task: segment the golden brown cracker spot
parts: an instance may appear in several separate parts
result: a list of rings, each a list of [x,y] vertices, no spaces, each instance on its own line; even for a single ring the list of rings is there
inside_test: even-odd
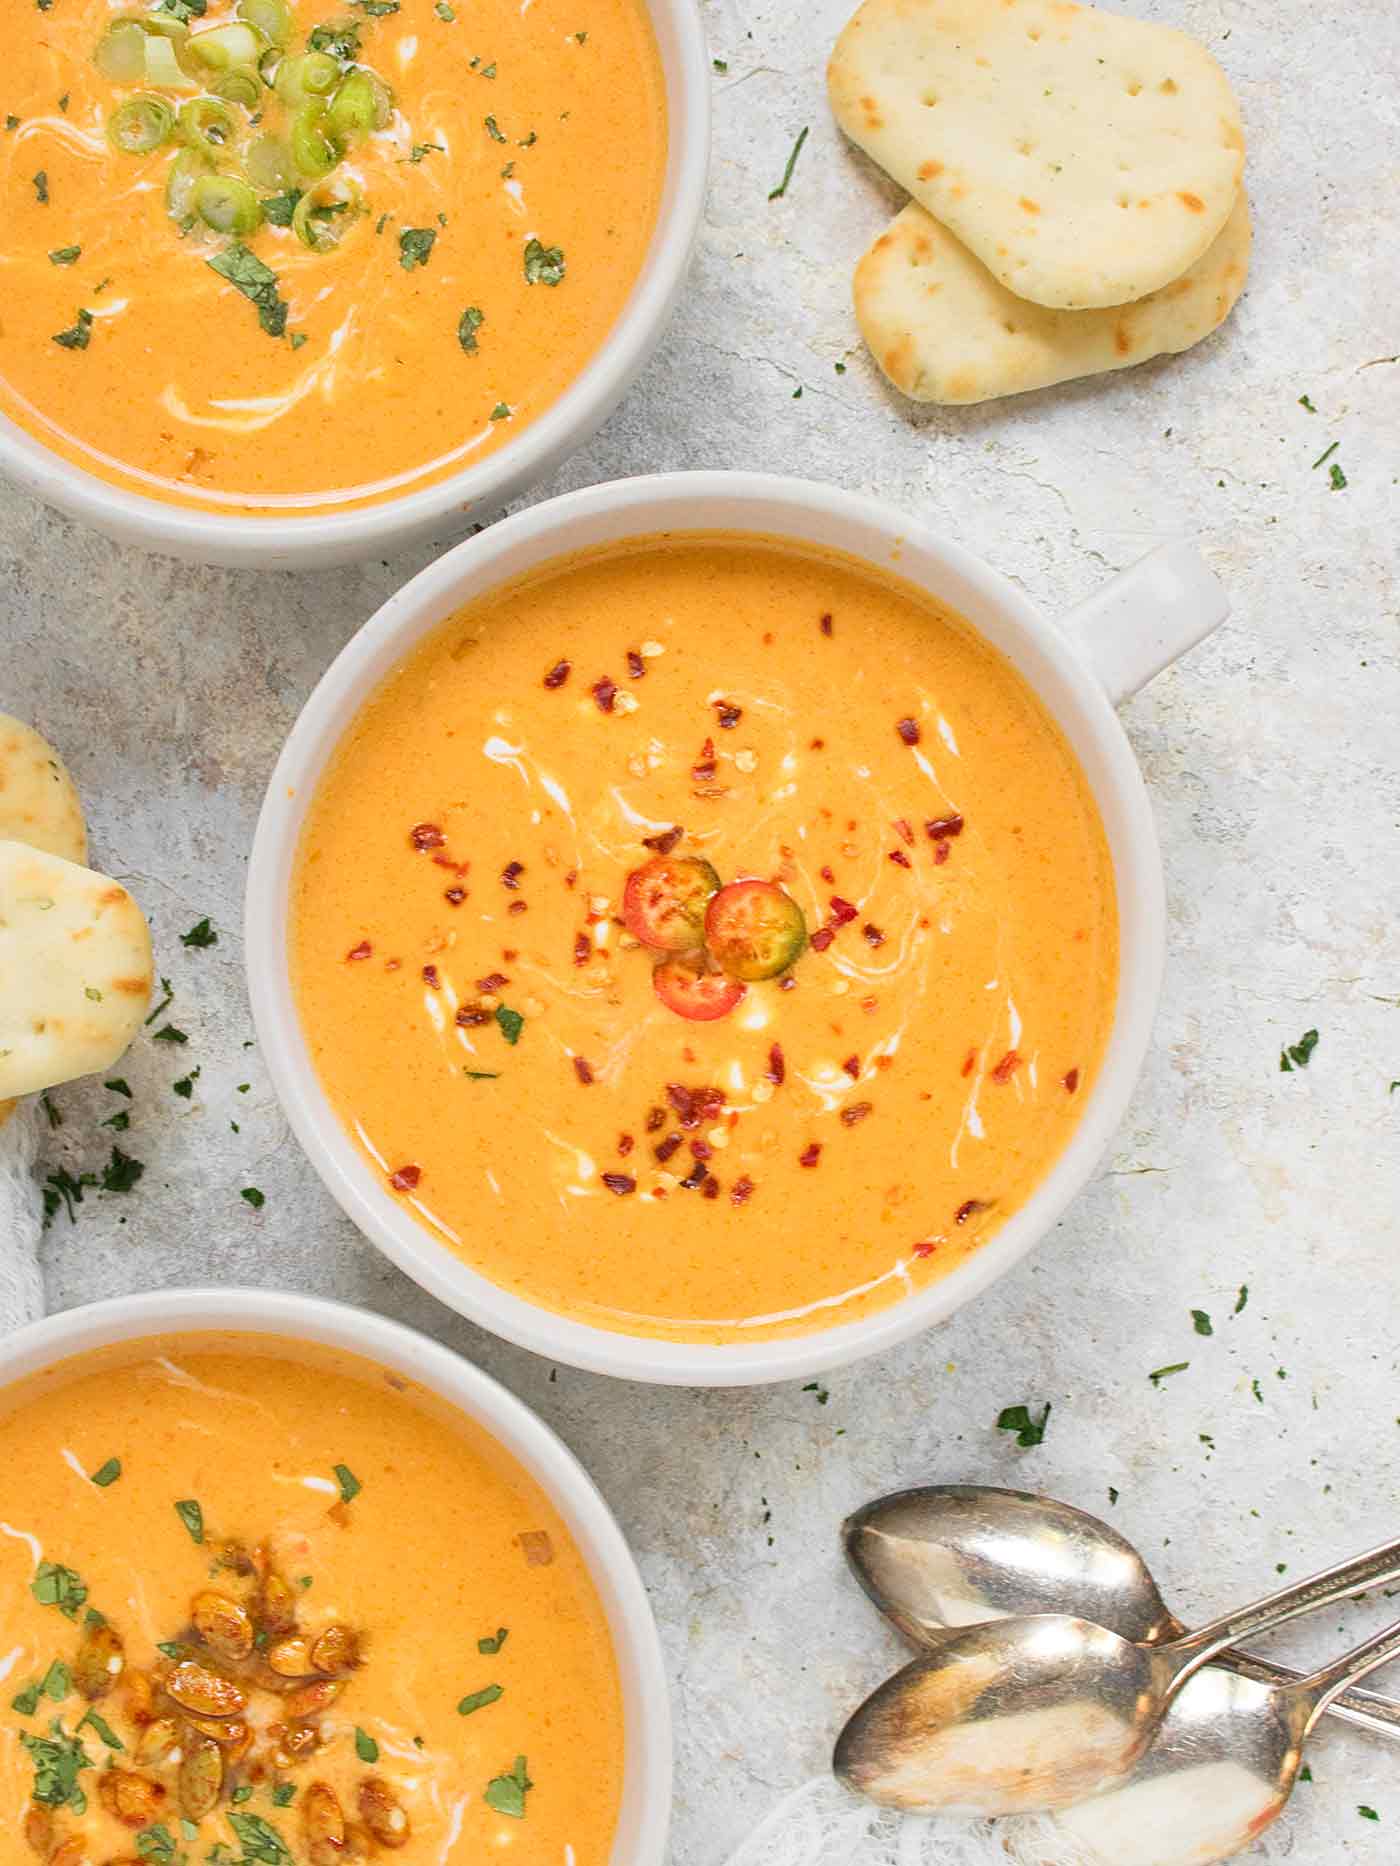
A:
[[[926,181],[932,180],[943,172],[943,164],[937,160],[929,159],[922,164],[918,170],[919,179]]]
[[[1022,195],[1019,201],[1020,206],[1027,214],[1038,215],[1042,212],[1039,203]]]
[[[1205,213],[1205,205],[1199,196],[1189,191],[1178,191],[1178,199],[1193,213]]]

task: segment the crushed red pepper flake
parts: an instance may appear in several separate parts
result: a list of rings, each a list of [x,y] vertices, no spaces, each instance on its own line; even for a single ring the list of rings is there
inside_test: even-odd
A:
[[[432,964],[425,964],[422,969],[422,979],[429,987],[435,990],[440,987],[440,978],[437,967]]]
[[[721,1189],[719,1180],[711,1174],[703,1183],[701,1189],[702,1197],[708,1200],[713,1200],[719,1197]]]
[[[962,1203],[955,1214],[955,1223],[962,1226],[972,1217],[991,1208],[991,1202],[970,1198]]]
[[[742,709],[731,702],[720,700],[712,703],[716,712],[718,725],[727,731],[738,726],[743,716]]]
[[[601,1175],[602,1183],[617,1196],[626,1196],[636,1191],[636,1181],[630,1175],[610,1172]]]
[[[973,1047],[967,1053],[962,1066],[961,1073],[964,1078],[970,1076],[976,1064],[978,1052]]]
[[[768,1055],[768,1066],[765,1072],[766,1079],[775,1086],[779,1086],[785,1081],[785,1058],[781,1045],[775,1042],[770,1047]]]
[[[629,1133],[624,1132],[619,1135],[617,1146],[617,1152],[624,1158],[631,1153],[635,1145],[634,1137]]]
[[[368,940],[361,940],[358,944],[350,949],[346,955],[346,962],[356,962],[366,960],[372,956],[373,947]]]
[[[874,1104],[866,1100],[850,1104],[841,1110],[839,1117],[842,1123],[851,1128],[866,1118],[873,1112]]]
[[[421,1168],[415,1164],[406,1164],[391,1174],[389,1183],[395,1190],[404,1191],[416,1189],[421,1179]]]
[[[957,812],[944,817],[927,821],[924,826],[927,834],[933,841],[941,841],[956,837],[962,833],[965,823],[964,817]]]
[[[470,862],[458,862],[443,854],[437,854],[432,857],[434,865],[441,867],[461,876],[465,876],[470,871]]]
[[[809,749],[816,751],[825,750],[825,740],[820,737],[816,737],[811,740]]]
[[[834,619],[832,613],[824,613],[819,620],[819,627],[822,634],[828,638],[833,635]]]
[[[858,908],[846,899],[833,895],[830,899],[830,923],[833,928],[839,928],[858,918]]]
[[[734,1182],[730,1192],[731,1203],[736,1206],[740,1206],[747,1202],[755,1188],[754,1183],[748,1175],[743,1175]]]
[[[724,1108],[724,1095],[719,1089],[707,1086],[692,1090],[684,1085],[672,1083],[666,1086],[667,1099],[675,1111],[682,1129],[693,1130],[706,1120],[714,1120]]]
[[[627,664],[630,677],[635,680],[643,678],[646,672],[644,660],[638,650],[628,649],[626,655]]]
[[[571,889],[575,888],[578,880],[578,869],[570,869],[564,876],[565,886]]]
[[[716,775],[717,763],[714,742],[712,738],[707,737],[703,743],[699,757],[691,768],[691,778],[697,784],[709,784]]]
[[[568,679],[571,671],[571,663],[566,659],[561,659],[544,675],[543,686],[547,689],[556,689],[563,686]]]
[[[785,992],[790,991],[796,988],[797,982],[796,978],[790,973],[783,976],[779,981],[779,989]]]
[[[942,865],[948,861],[951,853],[951,846],[947,840],[935,844],[935,865]]]
[[[459,906],[466,898],[466,890],[458,885],[444,891],[444,898],[450,905]]]
[[[665,1164],[683,1144],[683,1138],[681,1134],[673,1132],[654,1147],[654,1155],[660,1164]]]
[[[842,1063],[842,1069],[854,1080],[858,1080],[861,1072],[861,1067],[858,1055],[852,1054]]]
[[[878,949],[884,942],[886,937],[882,930],[872,922],[866,922],[862,928],[862,934],[868,945],[873,949]]]
[[[666,1117],[665,1109],[654,1105],[648,1112],[645,1125],[647,1132],[655,1132],[665,1125]]]
[[[580,1084],[589,1085],[595,1081],[594,1073],[588,1061],[580,1055],[575,1055],[573,1059],[573,1067]]]
[[[1080,1073],[1077,1067],[1069,1070],[1063,1078],[1063,1085],[1068,1093],[1073,1094],[1078,1090]]]
[[[834,887],[835,881],[835,874],[829,865],[823,865],[819,871],[821,879],[829,885]]]
[[[606,714],[612,713],[618,689],[614,681],[608,676],[604,675],[593,684],[590,690],[600,711]]]
[[[932,1240],[920,1240],[913,1245],[913,1256],[920,1258],[928,1258],[934,1254],[937,1244]]]
[[[909,858],[902,849],[895,849],[888,852],[888,860],[906,869],[912,866]]]
[[[483,996],[497,993],[503,987],[509,984],[510,980],[506,975],[499,972],[494,972],[476,980],[476,990]]]
[[[587,965],[591,957],[592,947],[590,936],[586,931],[580,931],[576,936],[573,949],[573,962],[575,966],[580,967]]]
[[[826,951],[833,942],[835,935],[834,930],[828,926],[814,931],[810,938],[809,943],[813,951],[822,952]]]
[[[654,836],[642,838],[642,845],[661,855],[669,855],[684,836],[684,828],[680,825],[673,825],[672,827]]]
[[[525,871],[525,865],[517,861],[510,861],[502,871],[500,878],[502,885],[511,890],[517,889],[519,884],[519,878]]]
[[[911,825],[906,818],[895,819],[892,825],[903,841],[909,846],[913,846],[914,840],[914,833]]]
[[[822,1143],[812,1142],[803,1150],[799,1157],[799,1165],[805,1168],[815,1168],[819,1161],[822,1150]]]
[[[691,1170],[679,1183],[683,1189],[696,1190],[701,1187],[709,1176],[708,1169],[703,1161],[698,1161]]]
[[[491,1013],[478,1006],[463,1005],[456,1011],[454,1020],[457,1026],[468,1028],[481,1026],[491,1021]]]
[[[1012,1049],[1005,1054],[992,1071],[992,1079],[1001,1084],[1008,1083],[1023,1061],[1018,1051]]]
[[[508,906],[507,911],[509,915],[517,915],[522,914],[528,911],[528,903],[520,898],[511,902]]]
[[[902,742],[907,746],[912,747],[918,744],[921,738],[921,729],[918,723],[911,717],[904,717],[897,721],[895,729]]]
[[[445,832],[437,824],[422,822],[412,828],[409,833],[411,844],[419,852],[425,852],[434,848],[442,847],[446,841]]]

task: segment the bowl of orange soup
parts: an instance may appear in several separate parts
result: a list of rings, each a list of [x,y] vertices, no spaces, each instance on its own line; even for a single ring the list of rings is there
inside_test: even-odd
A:
[[[695,0],[595,0],[573,12],[555,0],[212,0],[67,0],[15,16],[8,39],[0,188],[6,203],[5,316],[0,322],[0,469],[36,495],[124,540],[213,563],[300,567],[383,553],[506,499],[587,437],[615,404],[656,343],[680,288],[702,208],[709,139],[709,70]]]
[[[670,1719],[659,1645],[641,1580],[608,1509],[568,1450],[522,1403],[446,1349],[392,1322],[323,1301],[259,1291],[183,1291],[108,1301],[27,1327],[0,1345],[0,1813],[11,1856],[74,1866],[101,1860],[245,1859],[303,1866],[384,1859],[461,1866],[498,1856],[557,1866],[661,1866],[670,1804]]]
[[[306,705],[271,780],[252,853],[247,906],[249,981],[261,1045],[287,1114],[326,1185],[369,1237],[439,1297],[501,1334],[551,1356],[642,1379],[724,1383],[798,1376],[892,1343],[945,1316],[1023,1256],[1090,1175],[1127,1103],[1149,1037],[1163,948],[1162,876],[1143,784],[1111,704],[1222,618],[1220,591],[1192,551],[1159,552],[1057,629],[1009,581],[876,501],[797,481],[736,474],[689,474],[596,487],[515,516],[441,559],[395,596],[344,650]]]

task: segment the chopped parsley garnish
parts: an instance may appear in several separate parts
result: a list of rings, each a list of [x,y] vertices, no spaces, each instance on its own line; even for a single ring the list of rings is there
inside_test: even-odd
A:
[[[509,1636],[509,1629],[505,1627],[500,1627],[494,1636],[485,1636],[478,1639],[477,1645],[479,1653],[483,1655],[495,1655],[501,1651]]]
[[[520,1013],[505,1006],[498,1006],[494,1013],[495,1019],[507,1043],[513,1046],[518,1043],[525,1021]]]
[[[357,1724],[355,1728],[355,1748],[358,1759],[367,1764],[375,1764],[379,1759],[379,1744]]]
[[[438,152],[445,152],[444,146],[434,143],[424,143],[412,145],[410,156],[407,161],[413,165],[420,165],[428,154]]]
[[[152,1041],[158,1041],[179,1044],[185,1044],[188,1040],[187,1034],[172,1024],[166,1024],[159,1030],[153,1033]]]
[[[240,292],[257,308],[260,325],[268,335],[278,338],[284,336],[289,308],[277,291],[277,275],[240,242],[235,242],[206,263]]]
[[[1245,1309],[1249,1298],[1249,1285],[1240,1285],[1237,1300],[1234,1307],[1233,1314],[1237,1316]]]
[[[159,1004],[152,1010],[144,1021],[147,1027],[157,1020],[173,1001],[173,988],[169,979],[162,975],[160,982],[163,997]]]
[[[51,263],[57,266],[68,266],[74,264],[80,258],[82,249],[79,245],[51,250],[48,255]]]
[[[78,308],[73,326],[53,335],[53,341],[62,347],[72,350],[84,350],[88,347],[93,319],[92,313],[83,308]]]
[[[1151,1372],[1148,1377],[1154,1387],[1160,1387],[1163,1380],[1189,1368],[1190,1362],[1182,1362],[1165,1366]]]
[[[243,1848],[244,1858],[243,1866],[293,1866],[294,1857],[276,1829],[258,1816],[230,1812],[227,1818]]]
[[[341,1502],[349,1504],[361,1491],[363,1486],[353,1472],[344,1464],[337,1464],[332,1468],[340,1489]]]
[[[526,1814],[525,1795],[533,1785],[526,1772],[526,1758],[521,1754],[516,1759],[510,1772],[492,1779],[486,1788],[484,1798],[487,1804],[500,1814],[522,1820]]]
[[[809,126],[804,126],[798,136],[790,153],[781,181],[768,195],[769,201],[781,198],[786,194],[793,175],[798,158],[809,134]]]
[[[814,1395],[818,1404],[824,1406],[828,1404],[830,1396],[829,1390],[814,1381],[807,1384],[802,1388],[802,1392],[809,1392]]]
[[[476,334],[484,323],[484,314],[479,307],[469,306],[462,313],[458,326],[458,341],[463,351],[468,354],[478,353],[479,347]]]
[[[1319,1032],[1314,1028],[1303,1034],[1297,1043],[1285,1047],[1280,1053],[1280,1071],[1287,1073],[1308,1067],[1313,1053],[1319,1042]]]
[[[189,1074],[179,1079],[172,1084],[172,1092],[176,1095],[187,1100],[192,1098],[194,1082],[198,1079],[201,1072],[200,1067],[196,1066]]]
[[[1317,411],[1308,394],[1305,393],[1298,398],[1299,405],[1312,414],[1317,412]]]
[[[146,1171],[144,1164],[126,1154],[114,1144],[109,1162],[103,1169],[100,1185],[101,1190],[105,1192],[123,1193],[131,1191]]]
[[[469,1694],[460,1701],[457,1708],[460,1715],[469,1715],[498,1701],[503,1695],[503,1687],[494,1683],[478,1691]]]
[[[40,1686],[42,1693],[55,1703],[60,1703],[70,1695],[73,1688],[72,1675],[67,1665],[61,1659],[55,1659],[50,1665]]]
[[[489,419],[493,422],[510,418],[512,411],[508,404],[501,402],[492,409]],[[509,1041],[516,1041],[513,1037]]]
[[[121,1739],[94,1708],[90,1707],[75,1728],[78,1733],[85,1727],[91,1727],[102,1742],[113,1752],[124,1752],[125,1746]]]
[[[99,1124],[120,1132],[128,1131],[130,1124],[130,1114],[125,1110],[119,1110]]]
[[[272,225],[285,228],[291,226],[295,210],[302,196],[302,190],[290,189],[283,193],[263,198],[261,203],[264,219]]]
[[[1377,1811],[1365,1804],[1358,1804],[1357,1811],[1361,1818],[1375,1822],[1379,1821],[1380,1817]]]
[[[36,172],[32,179],[38,203],[45,205],[49,204],[48,180],[46,171],[41,170]]]
[[[200,920],[188,931],[180,935],[180,943],[187,948],[205,949],[218,943],[218,935],[211,925],[210,919],[206,916]]]
[[[499,1079],[499,1072],[487,1072],[466,1068],[462,1071],[466,1078],[472,1080],[494,1080]]]
[[[157,1866],[172,1866],[177,1857],[175,1840],[168,1827],[162,1823],[148,1826],[138,1833],[135,1840],[137,1852],[142,1859],[157,1863]]]
[[[377,18],[394,14],[400,10],[400,0],[349,0],[349,4],[359,7],[367,16]]]
[[[174,1509],[195,1544],[202,1545],[204,1541],[204,1521],[202,1507],[194,1498],[175,1501]]]
[[[1329,460],[1332,454],[1336,452],[1340,443],[1334,440],[1312,464],[1312,470],[1315,470]]]
[[[78,1783],[79,1771],[93,1766],[80,1739],[67,1735],[60,1719],[55,1719],[51,1727],[52,1734],[48,1739],[21,1732],[20,1741],[32,1756],[35,1775],[32,1798],[46,1807],[70,1807],[77,1815],[86,1812],[87,1798]]]
[[[90,1477],[90,1482],[97,1487],[106,1488],[116,1482],[122,1475],[123,1466],[120,1458],[112,1457],[105,1461]]]
[[[258,1187],[248,1187],[241,1190],[240,1197],[256,1210],[262,1209],[266,1202],[265,1195]]]
[[[437,17],[447,23],[454,23],[456,18],[455,10],[444,0],[436,0],[434,10]]]
[[[23,1716],[32,1716],[37,1709],[41,1696],[41,1683],[33,1681],[14,1697],[11,1702],[11,1709]]]
[[[1195,1333],[1200,1336],[1209,1337],[1213,1335],[1214,1331],[1212,1322],[1208,1313],[1199,1309],[1192,1309],[1191,1313]]]
[[[1341,490],[1346,488],[1348,482],[1345,474],[1339,463],[1334,461],[1329,468],[1329,483],[1332,490]]]
[[[76,1177],[65,1168],[61,1167],[46,1176],[43,1189],[43,1225],[46,1229],[61,1208],[66,1208],[70,1223],[76,1221],[75,1206],[83,1201],[84,1189],[97,1186],[96,1176],[88,1172]]]
[[[312,31],[308,40],[308,50],[327,53],[345,62],[353,62],[359,58],[361,50],[358,24],[346,21],[317,25]]]
[[[506,143],[508,139],[505,134],[501,131],[494,115],[488,115],[484,120],[484,126],[492,140],[502,144]]]
[[[296,1788],[294,1784],[289,1782],[282,1782],[275,1785],[271,1791],[271,1798],[274,1805],[280,1808],[290,1805],[296,1793]]]
[[[104,1081],[103,1086],[110,1091],[124,1096],[129,1099],[133,1096],[130,1086],[124,1078],[114,1078]]]
[[[411,271],[416,267],[427,267],[437,236],[436,229],[420,228],[405,228],[399,233],[400,263],[406,271]]]
[[[44,1560],[40,1564],[31,1586],[31,1593],[39,1604],[56,1607],[70,1620],[76,1621],[79,1609],[87,1599],[87,1588],[75,1570]]]
[[[729,66],[727,61],[719,58],[712,58],[712,68],[718,75],[724,75],[728,73]]]
[[[997,1429],[1014,1433],[1019,1447],[1032,1448],[1042,1444],[1052,1407],[1050,1402],[1046,1402],[1038,1418],[1034,1418],[1025,1404],[1004,1408],[997,1417]]]
[[[523,268],[527,283],[557,286],[562,282],[566,271],[565,255],[560,247],[545,247],[538,239],[532,237],[525,246],[523,256]]]

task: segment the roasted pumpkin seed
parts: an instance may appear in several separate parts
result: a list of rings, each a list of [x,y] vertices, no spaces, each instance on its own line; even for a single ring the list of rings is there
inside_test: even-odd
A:
[[[26,1814],[23,1827],[24,1837],[29,1846],[46,1861],[53,1848],[54,1834],[54,1822],[52,1813],[47,1807],[35,1805],[30,1808]]]
[[[277,1640],[269,1645],[264,1655],[267,1666],[282,1678],[304,1678],[312,1672],[311,1649],[307,1639],[298,1635],[294,1635]]]
[[[211,1589],[198,1593],[191,1604],[190,1615],[192,1623],[201,1640],[221,1657],[234,1662],[245,1660],[254,1649],[254,1624],[246,1608],[230,1596]]]
[[[284,1701],[284,1709],[289,1720],[300,1720],[318,1715],[328,1709],[341,1692],[342,1686],[339,1681],[325,1678],[319,1678],[289,1694]]]
[[[148,1777],[129,1770],[112,1769],[99,1776],[97,1786],[101,1804],[111,1816],[130,1828],[137,1829],[150,1825],[157,1819],[167,1792],[163,1785]]]
[[[324,1675],[337,1676],[355,1670],[361,1664],[361,1644],[359,1636],[352,1627],[341,1624],[333,1624],[322,1632],[315,1640],[310,1649],[311,1668]]]
[[[216,1806],[223,1784],[225,1767],[223,1754],[218,1743],[191,1730],[186,1736],[178,1774],[178,1796],[182,1815],[193,1823],[202,1820]]]
[[[345,1855],[345,1822],[342,1808],[335,1791],[326,1783],[317,1781],[311,1784],[305,1791],[302,1804],[302,1829],[312,1866],[339,1866]]]
[[[95,1702],[109,1694],[118,1681],[125,1667],[124,1644],[116,1632],[106,1621],[95,1621],[85,1627],[74,1664],[74,1680],[80,1694],[90,1702]]]
[[[409,1818],[395,1794],[382,1777],[370,1776],[361,1783],[358,1794],[358,1810],[367,1828],[379,1844],[395,1850],[404,1846],[412,1836]]]
[[[179,1733],[176,1721],[170,1717],[154,1718],[142,1727],[133,1750],[134,1761],[144,1764],[159,1764],[178,1746]]]
[[[184,1660],[178,1663],[165,1681],[165,1690],[179,1707],[198,1716],[224,1718],[238,1716],[246,1707],[246,1695],[237,1684],[194,1660]]]

